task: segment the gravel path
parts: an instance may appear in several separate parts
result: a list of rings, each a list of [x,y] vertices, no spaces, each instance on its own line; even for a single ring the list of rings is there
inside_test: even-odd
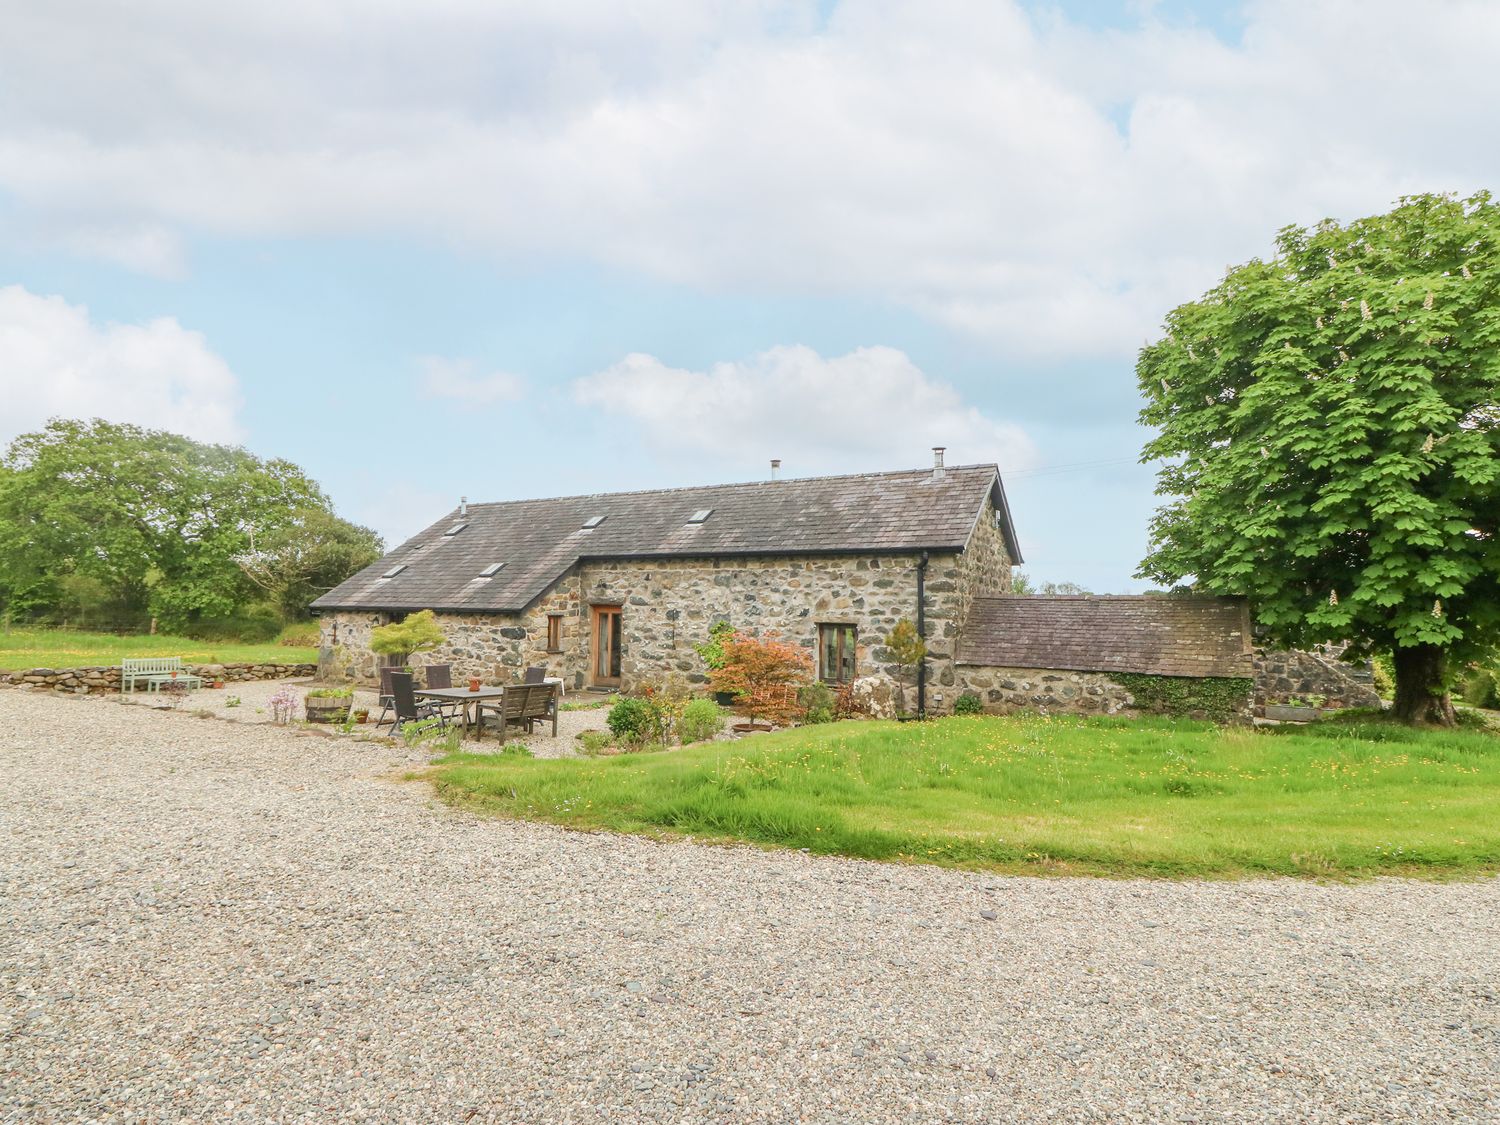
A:
[[[208,710],[215,718],[243,724],[271,725],[273,721],[270,700],[277,693],[288,686],[301,701],[308,691],[321,685],[310,679],[259,681],[228,684],[225,689],[203,689],[184,696],[177,702],[159,693],[139,692],[109,698],[129,705],[185,713]],[[608,708],[594,707],[575,709],[565,708],[559,712],[558,733],[553,737],[550,722],[538,723],[530,735],[513,726],[506,746],[525,745],[537,758],[578,757],[577,733],[588,730],[606,729]],[[381,714],[378,692],[359,687],[355,692],[356,703],[370,711],[370,724],[355,729],[355,737],[365,738],[391,734],[388,726],[376,732],[374,724]],[[479,753],[497,752],[501,747],[493,731],[483,739],[465,739],[463,749]],[[565,698],[565,705],[589,701],[587,694],[575,693]]]
[[[91,700],[0,692],[0,1121],[760,1122],[1489,1120],[1500,1118],[1500,881],[1442,885],[1387,881],[1340,887],[1289,881],[1212,884],[1020,879],[598,835],[478,818],[435,805],[426,784],[400,780],[402,751]]]

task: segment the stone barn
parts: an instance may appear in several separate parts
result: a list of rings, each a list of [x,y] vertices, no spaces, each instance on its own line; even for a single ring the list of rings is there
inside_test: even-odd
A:
[[[1336,661],[1309,654],[1264,654],[1254,647],[1247,607],[1235,599],[1165,596],[1026,597],[1010,595],[1012,567],[1022,561],[1000,474],[994,465],[945,466],[939,449],[930,469],[461,505],[312,604],[321,617],[321,670],[342,667],[359,679],[373,679],[380,660],[368,649],[371,629],[425,608],[438,613],[448,641],[420,660],[452,664],[456,675],[508,683],[527,666],[541,666],[572,690],[629,691],[644,681],[674,675],[701,685],[707,670],[694,648],[720,620],[757,635],[773,632],[807,650],[815,676],[832,684],[852,683],[879,714],[920,707],[945,714],[963,692],[976,693],[987,711],[1035,710],[1104,713],[1135,709],[1152,676],[1182,696],[1229,679],[1247,687],[1244,709],[1313,688],[1336,705],[1366,704],[1374,693],[1342,673]],[[883,639],[904,618],[924,634],[930,655],[918,676],[894,664]]]

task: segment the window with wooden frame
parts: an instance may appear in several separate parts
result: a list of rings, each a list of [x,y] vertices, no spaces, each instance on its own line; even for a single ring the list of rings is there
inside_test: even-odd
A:
[[[857,630],[853,624],[819,624],[818,629],[818,674],[820,680],[830,683],[847,683],[855,679]]]
[[[561,643],[563,615],[557,614],[550,614],[547,618],[547,639],[546,648],[548,652],[559,652],[563,648]]]

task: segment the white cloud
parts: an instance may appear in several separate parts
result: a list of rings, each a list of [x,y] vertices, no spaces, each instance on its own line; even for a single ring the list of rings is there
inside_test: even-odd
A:
[[[38,296],[18,285],[0,288],[0,400],[0,443],[42,426],[50,417],[99,418],[163,429],[214,442],[236,442],[243,436],[236,415],[241,402],[237,380],[223,359],[212,351],[201,334],[183,328],[174,318],[162,317],[140,325],[93,323],[85,306],[70,304],[59,297]]]
[[[607,369],[574,381],[574,401],[628,420],[651,454],[700,460],[709,453],[717,464],[763,472],[770,458],[780,457],[790,476],[829,471],[858,471],[924,464],[930,446],[946,445],[951,464],[991,462],[1022,468],[1034,459],[1034,444],[1018,426],[992,419],[964,402],[954,388],[929,377],[901,351],[886,347],[859,348],[843,356],[825,358],[806,346],[775,347],[745,361],[719,363],[704,372],[672,368],[651,355],[631,354]]]
[[[862,296],[899,302],[1008,350],[1056,356],[1126,355],[1169,307],[1208,286],[1226,262],[1264,252],[1281,224],[1381,211],[1402,191],[1475,188],[1500,181],[1500,147],[1475,141],[1492,133],[1493,59],[1500,51],[1500,5],[1484,0],[1415,4],[1402,0],[1248,0],[1241,44],[1146,17],[1132,30],[1089,31],[1056,16],[1033,21],[1011,0],[842,0],[822,27],[815,0],[588,0],[575,4],[450,0],[424,7],[336,0],[212,6],[180,0],[125,7],[94,3],[14,5],[0,47],[0,185],[34,222],[86,231],[185,230],[251,236],[367,233],[417,235],[510,259],[588,260],[694,286]],[[151,245],[121,250],[118,235],[96,251],[151,262]]]
[[[504,372],[482,373],[475,361],[470,359],[427,356],[418,358],[421,391],[428,396],[457,400],[478,406],[488,405],[519,399],[524,392],[524,384],[519,376]]]

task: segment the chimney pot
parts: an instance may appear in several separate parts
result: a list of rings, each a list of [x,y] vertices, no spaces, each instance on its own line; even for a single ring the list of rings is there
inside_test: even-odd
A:
[[[461,496],[459,510],[459,515],[467,515],[467,496]]]
[[[779,474],[781,463],[781,459],[771,459],[770,464],[771,472],[770,479],[774,481],[779,479]]]
[[[933,448],[934,459],[933,470],[933,480],[940,480],[944,478],[945,474],[945,465],[944,461],[945,451],[945,447],[937,446]]]

